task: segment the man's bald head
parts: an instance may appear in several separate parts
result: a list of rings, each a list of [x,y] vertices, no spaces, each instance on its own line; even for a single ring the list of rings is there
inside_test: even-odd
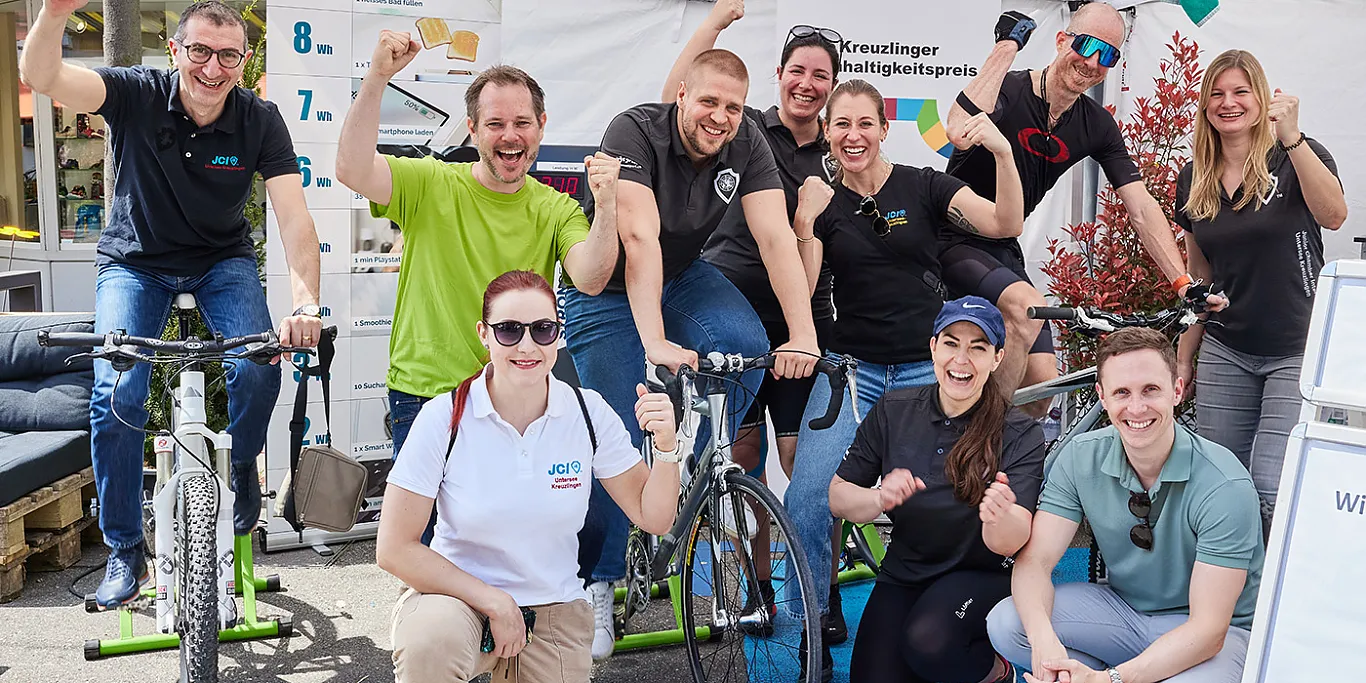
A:
[[[1125,32],[1125,23],[1119,12],[1112,6],[1103,2],[1090,2],[1080,7],[1073,15],[1068,27],[1068,32],[1076,34],[1088,34],[1105,41],[1118,48],[1123,43]]]
[[[689,83],[712,74],[719,74],[741,81],[747,85],[749,80],[746,66],[738,56],[728,50],[720,49],[713,49],[702,52],[694,59],[685,77],[685,83]]]

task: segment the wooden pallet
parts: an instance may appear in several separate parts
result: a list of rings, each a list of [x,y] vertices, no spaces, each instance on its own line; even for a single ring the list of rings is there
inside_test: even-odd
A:
[[[88,498],[83,491],[89,490],[93,498],[93,468],[88,468],[39,489],[0,509],[0,566],[6,566],[12,563],[28,544],[26,535],[36,531],[58,531],[63,530],[81,520],[85,515]]]
[[[98,528],[95,516],[85,516],[67,527],[56,531],[38,531],[29,533],[23,550],[13,554],[0,565],[0,603],[8,602],[18,597],[22,591],[28,573],[40,571],[47,572],[64,570],[76,564],[82,556],[82,539],[87,528]]]

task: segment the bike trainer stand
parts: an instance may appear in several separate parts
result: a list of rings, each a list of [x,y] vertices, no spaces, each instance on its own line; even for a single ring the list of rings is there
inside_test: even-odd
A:
[[[250,535],[235,535],[234,540],[234,583],[237,594],[242,596],[244,608],[236,626],[219,631],[219,642],[262,639],[279,637],[288,638],[292,633],[292,618],[288,615],[262,621],[257,618],[256,592],[277,592],[282,588],[278,575],[256,578]],[[119,608],[119,637],[105,640],[87,640],[84,645],[85,659],[89,661],[103,657],[180,648],[180,636],[176,633],[156,633],[138,636],[133,635],[132,613],[139,605],[133,604]],[[99,612],[93,595],[87,595],[85,604],[87,612]],[[148,588],[141,593],[141,598],[155,599],[155,588]]]

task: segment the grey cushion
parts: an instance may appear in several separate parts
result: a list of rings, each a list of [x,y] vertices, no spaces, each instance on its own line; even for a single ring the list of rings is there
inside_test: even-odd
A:
[[[0,430],[14,432],[64,430],[88,430],[90,423],[90,401],[94,370],[88,369],[82,372],[70,372],[29,380],[0,382]]]
[[[84,332],[89,333],[94,331],[94,316],[89,313],[63,313],[41,314],[0,314],[0,382],[40,378],[67,372],[91,369],[93,363],[88,359],[83,359],[67,366],[64,359],[84,349],[65,347],[42,347],[37,342],[38,330],[46,329],[52,332]]]
[[[0,435],[0,506],[6,505],[33,491],[91,466],[89,433],[85,431],[50,431]]]

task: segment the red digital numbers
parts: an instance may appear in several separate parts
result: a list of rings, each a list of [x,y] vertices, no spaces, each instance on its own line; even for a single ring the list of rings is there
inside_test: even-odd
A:
[[[538,178],[542,183],[560,192],[573,196],[577,196],[579,189],[579,177],[570,175],[545,175]]]

